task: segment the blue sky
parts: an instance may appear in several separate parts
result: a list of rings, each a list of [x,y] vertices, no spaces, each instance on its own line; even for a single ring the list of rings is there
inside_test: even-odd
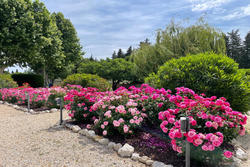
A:
[[[84,50],[86,52],[85,57],[89,57],[91,54],[98,59],[102,58],[111,57],[113,51],[121,48],[125,51],[131,44],[134,48],[138,47],[139,42],[144,40],[145,38],[149,38],[153,43],[155,35],[157,29],[165,29],[165,28],[173,18],[177,22],[185,20],[186,23],[191,24],[195,23],[199,17],[204,16],[206,20],[210,25],[222,30],[224,32],[228,32],[234,29],[240,29],[241,36],[245,37],[246,33],[250,30],[250,0],[41,0],[51,12],[62,12],[66,18],[69,18],[75,27]]]

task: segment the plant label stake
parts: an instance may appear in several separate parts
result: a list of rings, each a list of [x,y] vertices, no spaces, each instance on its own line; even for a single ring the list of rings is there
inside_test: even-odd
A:
[[[62,111],[63,107],[61,106],[63,106],[62,97],[54,99],[56,100],[58,107],[60,104],[60,125],[62,125],[63,119],[63,115]]]
[[[30,96],[28,92],[25,92],[26,97],[27,101],[27,107],[29,113],[30,111]]]
[[[181,129],[182,133],[187,133],[190,129],[189,118],[187,117],[182,117],[180,118],[181,122]],[[190,144],[186,139],[186,153],[185,157],[186,167],[190,167]]]

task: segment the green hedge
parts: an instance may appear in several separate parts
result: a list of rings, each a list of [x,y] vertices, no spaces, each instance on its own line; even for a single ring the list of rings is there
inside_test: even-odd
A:
[[[168,88],[174,90],[174,88],[183,86],[192,89],[197,93],[204,93],[209,96],[225,97],[230,102],[232,109],[242,112],[247,112],[250,108],[250,90],[248,82],[244,71],[238,69],[238,64],[232,59],[224,55],[219,55],[211,53],[204,53],[206,54],[191,55],[177,59],[173,59],[167,62],[158,70],[157,74],[152,74],[144,80],[149,84],[157,87],[161,87]]]
[[[0,88],[13,88],[19,86],[17,84],[12,78],[10,74],[0,74]]]
[[[28,83],[31,87],[35,88],[39,87],[43,87],[44,85],[44,81],[43,76],[36,74],[23,74],[19,73],[21,74],[12,74],[12,79],[13,77],[14,81],[16,81],[19,86],[22,86],[24,82],[25,83]]]
[[[63,86],[66,86],[68,84],[77,85],[81,85],[83,87],[94,87],[100,90],[101,91],[105,91],[110,89],[111,87],[111,85],[107,80],[100,77],[96,75],[89,74],[85,74],[83,73],[81,74],[76,74],[70,75],[65,79],[63,81]]]

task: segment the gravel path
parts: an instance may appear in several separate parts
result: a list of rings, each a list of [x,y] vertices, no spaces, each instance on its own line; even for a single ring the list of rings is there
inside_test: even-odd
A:
[[[115,152],[110,150],[106,147],[98,144],[76,133],[74,133],[64,128],[57,127],[59,117],[59,113],[51,113],[32,115],[14,109],[5,105],[0,105],[0,167],[144,167],[145,165],[128,159],[120,158]]]

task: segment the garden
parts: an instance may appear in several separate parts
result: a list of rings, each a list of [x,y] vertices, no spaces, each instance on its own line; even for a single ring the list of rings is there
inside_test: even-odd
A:
[[[0,104],[6,104],[17,109],[22,109],[27,114],[48,114],[52,110],[56,112],[60,109],[63,114],[68,114],[68,119],[63,121],[62,126],[96,140],[103,139],[102,141],[111,146],[122,157],[119,150],[125,147],[132,148],[134,154],[127,154],[123,157],[129,157],[133,160],[154,167],[153,162],[179,167],[184,166],[187,161],[186,155],[191,155],[191,167],[238,166],[247,160],[247,151],[235,144],[245,136],[249,137],[248,124],[247,120],[250,109],[250,31],[242,40],[238,29],[225,33],[215,27],[209,25],[206,21],[206,17],[201,17],[194,23],[177,23],[172,21],[163,29],[158,29],[155,34],[155,38],[153,42],[147,38],[142,41],[137,41],[138,45],[129,46],[127,50],[117,49],[116,45],[106,44],[99,57],[88,56],[81,44],[80,39],[72,22],[60,12],[49,12],[44,3],[37,0],[5,0],[0,2]],[[110,50],[110,46],[116,48],[112,55],[105,55],[105,49]],[[15,65],[16,72],[8,70]],[[119,41],[111,41],[120,45]],[[61,107],[58,103],[61,98]],[[133,44],[135,39],[131,39]]]
[[[124,144],[128,143],[133,146],[140,155],[148,156],[155,160],[161,161],[167,164],[172,164],[175,166],[182,166],[184,162],[185,145],[184,141],[187,140],[191,145],[191,166],[220,166],[231,160],[235,152],[234,146],[230,142],[238,136],[246,134],[244,126],[247,121],[246,110],[236,111],[232,109],[230,104],[225,97],[207,96],[203,93],[198,94],[191,89],[183,87],[178,87],[171,90],[162,88],[158,89],[152,87],[147,84],[143,84],[139,87],[131,86],[129,88],[121,87],[113,91],[107,89],[106,91],[102,89],[102,85],[99,86],[102,90],[92,87],[83,87],[79,85],[67,85],[63,87],[41,88],[32,88],[26,82],[24,85],[16,88],[4,88],[0,89],[0,100],[22,106],[27,105],[27,94],[29,94],[30,106],[36,111],[57,107],[55,99],[59,97],[64,97],[64,106],[72,120],[71,123],[78,125],[82,128],[94,130],[96,134],[107,137],[112,141]],[[183,133],[181,130],[181,117],[188,117],[190,121],[190,131]],[[244,109],[248,106],[242,106],[238,109]],[[229,65],[230,69],[233,66]]]

